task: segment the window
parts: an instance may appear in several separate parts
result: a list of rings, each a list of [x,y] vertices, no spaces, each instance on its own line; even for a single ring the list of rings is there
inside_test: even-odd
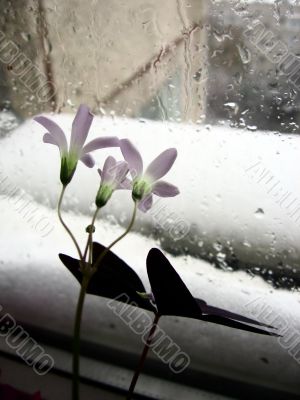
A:
[[[299,140],[300,49],[297,28],[300,6],[299,1],[203,1],[195,0],[93,1],[86,3],[75,0],[23,2],[2,0],[0,22],[0,110],[0,201],[2,210],[0,264],[0,305],[53,355],[56,364],[54,378],[69,379],[70,341],[79,286],[57,257],[58,253],[76,255],[73,245],[59,224],[56,211],[59,189],[59,160],[57,150],[42,143],[43,129],[31,118],[38,114],[48,115],[69,133],[76,109],[81,103],[88,104],[95,116],[89,137],[114,135],[132,140],[142,152],[146,164],[167,147],[177,147],[178,158],[167,178],[179,187],[180,195],[170,199],[156,198],[152,208],[146,215],[139,213],[133,231],[113,250],[139,274],[146,288],[150,290],[145,265],[146,256],[151,247],[161,247],[193,294],[210,304],[277,326],[282,338],[269,338],[191,319],[168,317],[162,319],[161,326],[192,359],[188,370],[176,376],[152,353],[149,357],[141,383],[137,387],[137,393],[145,398],[174,398],[175,391],[183,398],[253,398],[292,399],[299,396],[299,299],[300,183],[298,178]],[[85,304],[82,328],[82,374],[87,392],[96,384],[116,398],[123,397],[141,350],[141,340],[107,306],[107,299],[89,295]],[[85,227],[90,223],[99,176],[80,165],[64,199],[63,213],[81,243],[86,239]],[[107,246],[128,225],[132,206],[130,195],[119,191],[104,209],[96,229],[95,239]],[[2,340],[3,380],[12,384],[13,371],[23,367],[21,362]],[[34,375],[18,385],[29,391],[42,389],[39,378]],[[118,149],[98,151],[96,165],[102,167],[105,156],[111,153],[118,159],[122,156]],[[55,398],[50,374],[45,396]],[[61,383],[68,398],[68,384]]]

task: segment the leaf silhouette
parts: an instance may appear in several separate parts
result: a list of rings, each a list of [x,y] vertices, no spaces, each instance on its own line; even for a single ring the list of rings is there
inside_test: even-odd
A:
[[[247,323],[260,326],[270,327],[259,322],[237,314],[212,306],[208,306],[204,300],[194,298],[178,274],[167,259],[159,249],[153,248],[149,252],[147,258],[147,271],[153,293],[155,298],[158,314],[163,315],[169,315],[187,317],[218,324],[237,329],[272,336],[279,336],[277,334],[245,324]]]
[[[108,251],[97,270],[92,277],[88,286],[87,293],[112,299],[118,297],[118,301],[122,301],[126,303],[135,303],[141,308],[155,312],[155,309],[148,299],[143,298],[136,292],[144,292],[146,291],[141,280],[134,270],[127,265],[124,261],[111,251]],[[82,279],[82,274],[80,270],[80,264],[79,260],[64,254],[59,254],[59,258],[81,285]],[[105,250],[104,246],[94,241],[93,246],[93,260],[97,260],[100,254]],[[125,297],[120,297],[123,293]]]
[[[212,306],[208,305],[205,301],[201,299],[195,298],[196,301],[201,309],[202,313],[207,315],[224,317],[238,321],[256,325],[260,326],[274,329],[275,328],[270,325],[268,325],[247,317],[219,308]]]

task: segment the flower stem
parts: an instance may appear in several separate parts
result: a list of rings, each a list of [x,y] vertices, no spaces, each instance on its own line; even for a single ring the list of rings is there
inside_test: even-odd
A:
[[[143,367],[148,352],[155,332],[160,316],[159,314],[155,314],[155,317],[148,335],[144,348],[140,358],[139,363],[136,369],[129,388],[127,395],[126,400],[131,400],[136,384]]]
[[[59,198],[58,207],[58,216],[61,223],[71,238],[76,248],[79,255],[81,261],[83,260],[83,256],[81,252],[80,248],[73,234],[64,221],[61,214],[61,209],[64,193],[65,193],[66,185],[63,185],[63,187]]]
[[[77,305],[74,327],[73,340],[73,352],[72,397],[73,400],[79,400],[79,375],[80,353],[80,332],[82,315],[85,297],[88,285],[91,278],[92,274],[88,273],[83,275],[83,278]],[[136,215],[137,207],[136,202],[135,204],[133,214],[129,225],[125,232],[110,244],[101,254],[96,261],[93,269],[95,272],[102,260],[107,253],[114,245],[128,234],[132,227],[134,223]],[[89,257],[91,266],[93,264],[92,255],[92,246],[93,228],[99,209],[98,207],[94,214],[91,225],[87,244],[83,256],[80,251],[80,258],[83,265],[87,254],[89,248],[90,250]],[[60,197],[59,206],[59,210],[64,192],[64,188]],[[73,241],[77,244],[75,239],[72,234],[71,234],[74,239]]]
[[[73,346],[72,385],[72,400],[79,400],[79,370],[80,338],[80,331],[82,315],[83,308],[87,287],[89,283],[91,275],[87,274],[84,274],[83,277],[79,296],[77,304],[74,326],[73,339]],[[75,237],[67,225],[64,221],[61,214],[61,208],[64,195],[66,188],[64,184],[59,198],[58,205],[58,216],[61,223],[69,235],[73,242],[76,248],[79,255],[81,267],[83,272],[85,262],[86,254],[83,256],[79,246]],[[88,243],[92,240],[92,236],[90,233]]]
[[[83,308],[86,292],[90,279],[90,275],[84,275],[81,286],[80,293],[78,300],[77,306],[74,326],[73,341],[73,355],[72,378],[72,400],[79,400],[79,374],[80,340],[80,333],[82,314]]]
[[[124,233],[121,235],[116,239],[106,248],[105,248],[96,261],[93,266],[93,270],[97,270],[103,259],[110,249],[117,243],[121,240],[129,233],[132,228],[135,221],[137,209],[137,203],[135,202],[134,204],[134,208],[132,216],[130,223]]]
[[[88,238],[83,256],[83,257],[85,261],[87,255],[88,249],[90,249],[89,258],[89,263],[92,264],[92,258],[91,260],[92,254],[92,244],[93,230],[98,213],[100,209],[98,206],[93,216],[92,221],[89,227],[89,233]]]

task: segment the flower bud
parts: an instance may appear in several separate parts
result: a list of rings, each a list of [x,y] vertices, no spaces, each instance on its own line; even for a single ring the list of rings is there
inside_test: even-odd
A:
[[[106,204],[112,195],[114,188],[110,185],[105,184],[101,184],[97,194],[95,202],[97,207],[100,208],[106,205]]]
[[[133,199],[139,201],[143,199],[147,194],[151,193],[151,186],[147,181],[143,180],[137,180],[133,185],[132,195]]]
[[[63,185],[65,186],[70,183],[75,172],[77,164],[77,161],[72,160],[71,161],[69,156],[63,156],[61,159],[61,166],[60,175],[60,179]]]

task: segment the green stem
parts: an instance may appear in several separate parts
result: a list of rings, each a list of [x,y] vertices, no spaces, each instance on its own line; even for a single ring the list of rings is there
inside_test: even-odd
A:
[[[96,271],[105,256],[113,246],[121,240],[129,233],[132,228],[136,217],[137,208],[137,204],[135,201],[134,206],[134,208],[132,216],[130,223],[124,233],[121,235],[110,244],[100,255],[96,261],[93,266],[94,271]]]
[[[80,332],[82,316],[83,307],[87,288],[90,280],[90,275],[84,275],[81,286],[80,293],[78,300],[77,306],[74,326],[73,341],[73,368],[72,373],[73,371],[72,378],[72,400],[79,400],[79,366],[80,358],[79,360],[80,354]]]
[[[79,400],[79,369],[80,337],[80,331],[82,315],[84,301],[88,284],[90,279],[90,275],[83,275],[83,278],[77,305],[75,320],[74,324],[73,341],[73,361],[72,388],[72,400]],[[69,235],[73,242],[76,248],[79,255],[82,271],[84,270],[85,260],[86,255],[83,256],[75,237],[67,225],[64,221],[61,214],[61,208],[64,195],[66,188],[64,184],[59,198],[58,205],[58,216],[61,223]]]
[[[81,252],[80,248],[73,234],[64,221],[61,214],[61,210],[62,202],[66,187],[66,185],[64,185],[61,192],[59,199],[58,206],[58,216],[61,223],[71,238],[76,248],[79,255],[81,261],[83,261],[83,256]]]
[[[127,394],[126,400],[131,400],[138,379],[143,367],[148,352],[155,332],[157,327],[157,326],[160,316],[159,314],[155,314],[155,318],[154,319],[150,330],[141,356],[133,377]]]
[[[83,278],[77,305],[75,319],[73,337],[73,345],[72,388],[72,400],[79,400],[79,375],[80,353],[80,332],[83,308],[88,285],[92,275],[88,272],[87,274],[83,274]],[[88,250],[90,248],[89,256],[90,266],[93,262],[92,257],[92,247],[93,227],[98,214],[99,208],[95,211],[91,224],[88,241],[83,255],[73,234],[63,220],[61,214],[61,206],[66,186],[63,187],[58,204],[58,215],[61,222],[73,241],[75,245],[79,255],[82,266],[84,265]],[[137,205],[135,201],[133,214],[129,225],[125,232],[111,243],[101,254],[96,261],[94,265],[94,272],[98,267],[102,260],[108,252],[113,246],[127,235],[132,228],[135,220],[137,209]]]
[[[94,225],[95,227],[95,223],[99,210],[98,206],[93,216],[92,221],[89,227],[90,229],[87,242],[86,245],[83,257],[85,261],[87,255],[88,249],[90,249],[89,258],[89,263],[92,264],[92,258],[91,260],[92,254],[92,245],[93,229]]]
[[[79,297],[77,305],[74,328],[73,341],[73,370],[72,393],[72,400],[79,400],[79,374],[80,352],[80,333],[81,323],[84,301],[87,289],[90,279],[92,275],[88,274],[89,275],[83,275],[83,278]],[[107,253],[113,246],[127,235],[132,228],[135,220],[137,208],[137,204],[135,202],[132,218],[128,227],[125,232],[110,244],[101,254],[96,261],[94,265],[94,272],[98,267],[102,260]],[[88,248],[90,248],[89,258],[92,257],[92,226],[93,228],[99,209],[98,207],[93,217],[89,234],[87,245],[83,256],[81,256],[82,263],[85,259],[87,254]],[[61,199],[63,195],[63,191],[61,197]]]

